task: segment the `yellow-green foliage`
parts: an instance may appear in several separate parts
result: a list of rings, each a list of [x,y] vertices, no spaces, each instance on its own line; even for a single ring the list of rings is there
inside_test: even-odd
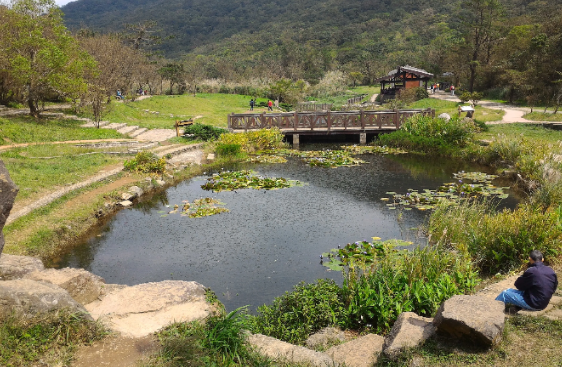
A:
[[[145,173],[157,173],[161,174],[164,173],[166,166],[166,162],[164,158],[159,158],[152,152],[143,151],[136,154],[134,159],[124,161],[124,166],[127,170]]]
[[[283,142],[283,135],[280,130],[276,128],[264,129],[242,133],[230,133],[221,135],[217,142],[218,145],[226,145],[235,144],[240,146],[243,152],[249,153],[257,151],[270,150],[286,146]]]
[[[528,204],[524,205],[513,211],[505,210],[497,213],[491,203],[482,203],[475,202],[462,204],[454,207],[439,206],[430,218],[429,231],[433,241],[456,248],[462,248],[466,247],[481,269],[491,273],[516,269],[526,260],[530,251],[534,249],[542,250],[548,260],[552,261],[562,252],[562,234],[561,211],[560,207],[546,209]]]

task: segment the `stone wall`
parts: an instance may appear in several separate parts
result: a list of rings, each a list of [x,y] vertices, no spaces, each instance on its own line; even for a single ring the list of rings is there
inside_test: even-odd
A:
[[[4,237],[2,231],[5,224],[12,208],[16,196],[19,190],[11,179],[7,170],[2,160],[0,160],[0,257],[3,251],[4,243]]]

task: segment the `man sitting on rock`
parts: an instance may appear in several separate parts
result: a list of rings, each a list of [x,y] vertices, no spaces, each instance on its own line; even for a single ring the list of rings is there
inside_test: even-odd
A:
[[[517,290],[509,288],[500,293],[496,300],[515,306],[515,310],[526,309],[526,310],[537,311],[545,309],[549,303],[558,286],[558,282],[557,277],[553,269],[543,264],[543,256],[541,252],[537,250],[532,250],[529,256],[529,267],[514,283]]]

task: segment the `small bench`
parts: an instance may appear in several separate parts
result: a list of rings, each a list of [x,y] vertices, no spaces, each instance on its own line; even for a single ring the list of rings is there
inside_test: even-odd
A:
[[[466,117],[471,118],[473,118],[473,115],[475,111],[474,107],[470,106],[463,106],[459,107],[459,116],[462,112],[466,112]]]
[[[175,124],[176,132],[176,136],[179,137],[180,135],[179,131],[179,127],[188,126],[193,124],[193,119],[190,119],[186,120],[176,120]]]

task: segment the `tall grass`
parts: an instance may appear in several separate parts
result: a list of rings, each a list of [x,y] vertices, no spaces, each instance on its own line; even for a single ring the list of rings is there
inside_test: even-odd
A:
[[[43,314],[38,314],[30,319],[23,319],[12,316],[0,322],[0,366],[58,365],[69,365],[73,352],[78,345],[90,343],[104,337],[107,333],[101,324],[87,319],[81,314],[74,314],[64,310]]]
[[[465,146],[474,139],[474,135],[480,129],[471,121],[464,121],[454,118],[448,120],[418,114],[406,120],[397,132],[381,135],[376,143],[379,145],[385,145],[395,147],[399,147],[415,151],[429,153],[447,153],[456,148]]]
[[[455,249],[467,249],[477,265],[482,271],[491,274],[501,271],[508,271],[518,269],[526,260],[530,251],[534,249],[540,249],[548,260],[555,261],[562,253],[562,208],[545,208],[529,204],[523,204],[513,212],[508,210],[497,212],[490,202],[466,202],[454,207],[439,206],[431,216],[428,229],[433,241]]]

